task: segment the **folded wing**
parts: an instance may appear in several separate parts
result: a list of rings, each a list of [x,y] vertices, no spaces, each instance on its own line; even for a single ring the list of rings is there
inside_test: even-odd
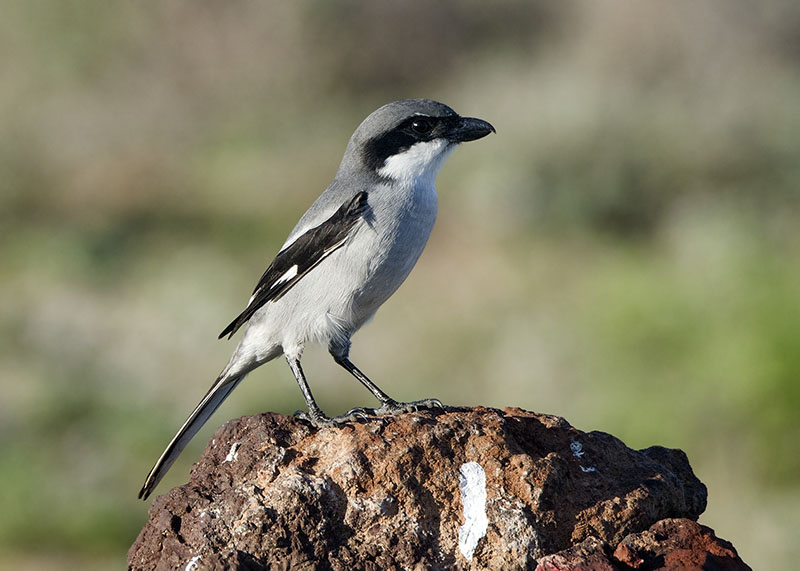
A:
[[[250,319],[255,312],[267,303],[277,301],[316,266],[332,253],[345,244],[354,231],[357,221],[362,218],[368,207],[367,192],[362,191],[355,195],[350,201],[345,203],[326,221],[304,233],[288,246],[281,250],[262,276],[245,310],[220,333],[219,338],[226,336],[230,337],[245,323]]]

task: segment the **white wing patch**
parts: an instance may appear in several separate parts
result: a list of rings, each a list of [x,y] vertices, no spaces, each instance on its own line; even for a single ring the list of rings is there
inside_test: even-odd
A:
[[[296,276],[298,272],[298,265],[296,264],[291,267],[282,275],[275,281],[275,284],[281,283],[290,280]]]

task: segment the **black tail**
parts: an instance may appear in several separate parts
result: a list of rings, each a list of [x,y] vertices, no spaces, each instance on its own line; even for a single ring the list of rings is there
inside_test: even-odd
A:
[[[149,473],[139,493],[138,497],[143,500],[147,499],[188,443],[233,390],[247,375],[231,378],[219,377],[212,386],[184,423],[180,429],[170,442]]]

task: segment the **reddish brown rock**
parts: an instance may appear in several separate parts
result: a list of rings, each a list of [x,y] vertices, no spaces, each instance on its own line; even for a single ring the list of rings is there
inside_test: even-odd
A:
[[[616,571],[620,568],[611,561],[611,549],[608,543],[593,537],[589,537],[579,544],[563,551],[541,558],[535,571]]]
[[[741,560],[730,543],[715,536],[713,530],[688,519],[666,519],[658,522],[645,531],[627,536],[613,551],[608,543],[592,537],[573,547],[540,559],[535,571],[628,571],[633,570],[730,571],[751,571],[750,567]]]
[[[685,519],[666,519],[656,523],[646,531],[626,537],[617,547],[613,555],[615,560],[630,568],[651,570],[666,569],[732,571],[743,571],[751,569],[738,556],[733,546],[727,541],[717,538],[712,530],[693,521]]]
[[[413,413],[318,431],[292,417],[268,414],[234,420],[220,428],[191,472],[190,482],[157,498],[150,509],[149,519],[129,552],[129,569],[144,569],[237,568],[360,569],[427,568],[534,569],[537,559],[596,540],[592,553],[605,544],[617,546],[627,535],[644,531],[663,518],[697,518],[705,508],[706,488],[694,475],[683,452],[657,447],[634,451],[612,436],[601,432],[582,433],[560,418],[514,409],[447,409]],[[462,472],[470,476],[464,501],[459,486]],[[471,536],[475,553],[469,556]]]

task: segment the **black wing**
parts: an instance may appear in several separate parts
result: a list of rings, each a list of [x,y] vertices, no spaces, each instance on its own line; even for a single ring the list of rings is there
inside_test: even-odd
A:
[[[220,333],[219,338],[226,336],[231,337],[260,308],[268,302],[278,300],[287,292],[304,276],[323,260],[347,241],[355,224],[367,210],[367,192],[361,191],[351,200],[343,205],[327,220],[298,237],[292,244],[279,253],[262,276],[246,309]]]

